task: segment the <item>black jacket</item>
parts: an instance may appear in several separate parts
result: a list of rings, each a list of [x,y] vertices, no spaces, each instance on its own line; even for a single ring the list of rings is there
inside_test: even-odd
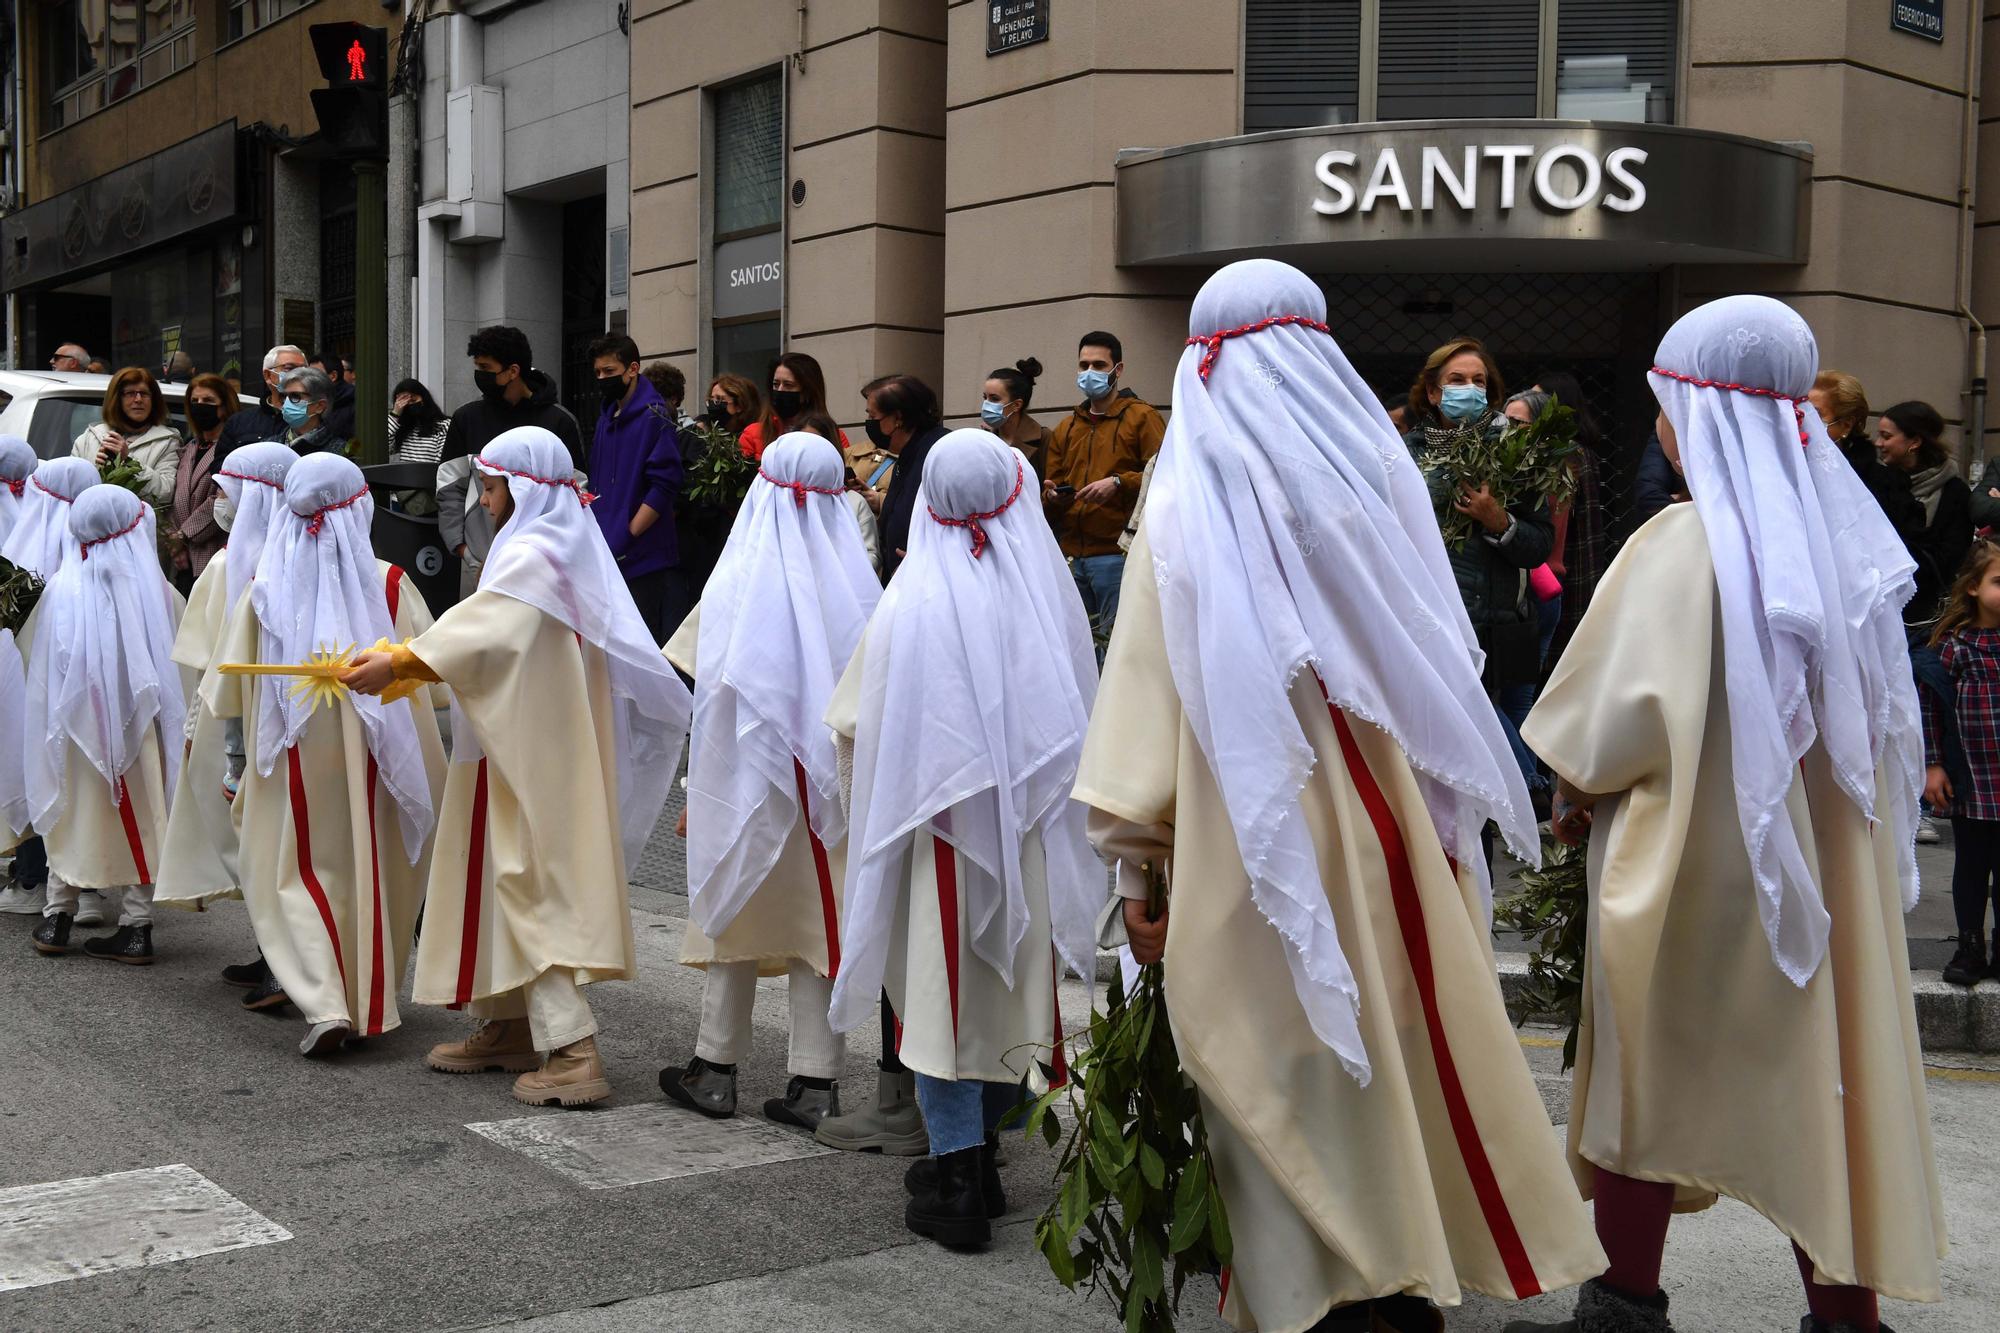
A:
[[[246,444],[265,441],[281,441],[284,437],[287,427],[280,413],[266,402],[261,402],[254,406],[244,408],[233,414],[224,423],[218,441],[216,456],[219,465],[234,449]]]
[[[1934,514],[1920,526],[1911,550],[1918,564],[1916,593],[1906,610],[1905,621],[1922,624],[1936,618],[1940,604],[1948,593],[1973,542],[1975,531],[1971,511],[1971,491],[1964,479],[1951,474],[1940,489]],[[1918,502],[1917,518],[1923,519],[1922,503]]]
[[[1856,432],[1835,443],[1890,521],[1898,536],[1913,555],[1917,554],[1926,528],[1926,521],[1922,506],[1912,492],[1909,474],[1888,467],[1879,460],[1872,440],[1864,433]]]
[[[341,442],[352,441],[356,436],[355,423],[356,417],[355,388],[342,380],[334,380],[332,401],[323,419],[323,428]]]
[[[531,396],[517,405],[477,398],[457,409],[451,416],[438,467],[438,500],[441,537],[449,550],[464,544],[474,561],[482,561],[490,548],[494,532],[490,518],[476,504],[476,488],[470,487],[471,457],[502,432],[520,426],[538,426],[553,432],[566,446],[574,466],[582,463],[582,441],[576,420],[558,403],[555,383],[541,371],[530,369],[524,373]]]
[[[945,427],[940,424],[912,437],[901,449],[881,511],[880,556],[884,583],[892,577],[900,563],[900,553],[908,549],[911,525],[921,486],[923,463],[929,449],[947,433]]]
[[[1630,510],[1630,526],[1634,530],[1673,503],[1675,494],[1684,493],[1685,482],[1666,456],[1658,437],[1655,433],[1650,435],[1641,457],[1634,482]]]

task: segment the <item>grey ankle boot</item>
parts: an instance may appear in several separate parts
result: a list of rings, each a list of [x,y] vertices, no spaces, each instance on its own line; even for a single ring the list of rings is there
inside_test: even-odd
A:
[[[814,1136],[822,1144],[845,1151],[872,1151],[899,1156],[921,1156],[929,1153],[929,1141],[915,1097],[914,1074],[905,1071],[882,1071],[878,1076],[878,1093],[875,1104],[846,1115],[829,1115],[819,1123]]]
[[[1503,1333],[1671,1333],[1672,1327],[1667,1318],[1668,1299],[1664,1291],[1656,1292],[1652,1298],[1643,1300],[1628,1296],[1597,1279],[1591,1279],[1580,1288],[1575,1314],[1570,1319],[1558,1322],[1514,1321],[1506,1325]]]

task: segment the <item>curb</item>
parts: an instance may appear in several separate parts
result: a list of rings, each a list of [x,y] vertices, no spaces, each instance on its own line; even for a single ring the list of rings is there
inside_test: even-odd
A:
[[[1918,970],[1911,973],[1920,1043],[1924,1051],[1949,1052],[2000,1053],[2000,981],[1986,980],[1971,989],[1944,984],[1939,972]],[[1560,1023],[1556,1016],[1526,1012],[1527,954],[1502,952],[1496,955],[1500,983],[1510,1016],[1518,1023],[1535,1019]]]

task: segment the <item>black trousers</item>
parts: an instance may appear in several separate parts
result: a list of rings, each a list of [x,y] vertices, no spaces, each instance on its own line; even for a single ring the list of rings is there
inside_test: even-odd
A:
[[[15,850],[10,876],[15,883],[24,888],[33,889],[46,883],[48,872],[47,858],[43,840],[39,837],[33,837],[21,843]]]
[[[1955,857],[1952,882],[1952,896],[1957,928],[1960,935],[1984,935],[1989,902],[1995,897],[1995,878],[2000,875],[2000,821],[1982,820],[1954,817],[1952,821]]]
[[[627,586],[654,642],[663,645],[679,627],[693,608],[694,600],[688,593],[687,581],[679,568],[669,568],[627,579]]]

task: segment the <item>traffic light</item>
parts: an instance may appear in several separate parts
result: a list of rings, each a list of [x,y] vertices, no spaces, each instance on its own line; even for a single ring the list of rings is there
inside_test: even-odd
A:
[[[310,91],[323,146],[337,157],[385,158],[388,150],[386,73],[387,29],[354,22],[336,22],[312,25],[308,30],[320,71],[330,86]]]

